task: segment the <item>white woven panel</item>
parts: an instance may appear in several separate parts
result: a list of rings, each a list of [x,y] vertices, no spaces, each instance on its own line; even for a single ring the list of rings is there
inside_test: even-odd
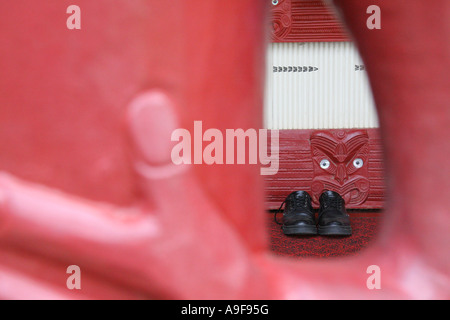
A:
[[[318,43],[271,43],[268,48],[267,55],[267,69],[264,113],[265,127],[269,129],[321,129],[344,128],[371,128],[378,127],[378,121],[371,91],[366,72],[358,52],[353,43],[349,42],[322,42]]]

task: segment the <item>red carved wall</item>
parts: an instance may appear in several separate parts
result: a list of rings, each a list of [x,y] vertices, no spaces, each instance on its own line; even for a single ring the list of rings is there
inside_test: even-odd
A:
[[[280,167],[278,173],[272,176],[266,176],[266,208],[276,210],[289,193],[296,190],[304,190],[310,193],[314,202],[314,206],[318,208],[318,198],[324,189],[329,189],[340,193],[345,200],[347,208],[370,209],[379,209],[383,208],[385,190],[384,183],[382,147],[378,129],[349,129],[319,130],[300,129],[296,130],[280,130]],[[335,11],[321,0],[274,0],[271,7],[271,42],[323,42],[346,41],[350,40],[344,27],[338,19]],[[323,159],[329,166],[320,166]]]
[[[367,67],[379,113],[389,185],[385,218],[377,241],[362,254],[342,259],[293,261],[269,254],[266,233],[266,218],[262,213],[262,188],[259,171],[250,166],[174,167],[166,152],[172,147],[164,134],[195,119],[202,119],[213,128],[256,128],[261,120],[264,9],[261,1],[173,1],[169,7],[163,1],[116,1],[118,5],[110,6],[110,1],[76,0],[85,11],[100,13],[85,20],[88,32],[68,35],[64,25],[64,1],[24,1],[0,1],[1,11],[6,13],[2,20],[1,39],[12,39],[0,50],[2,94],[1,158],[9,158],[0,165],[0,299],[7,299],[261,299],[450,299],[450,283],[448,250],[450,222],[449,169],[441,164],[449,160],[449,68],[448,31],[450,27],[448,0],[420,1],[362,0],[336,0],[358,44]],[[299,131],[299,137],[281,140],[294,151],[282,155],[282,161],[301,161],[311,156],[311,132]],[[362,13],[372,3],[383,7],[383,28],[375,31],[365,28],[366,18]],[[66,267],[75,262],[83,269],[82,291],[66,289]],[[368,289],[368,266],[378,266],[382,272],[382,289]],[[113,200],[130,188],[136,199],[129,205],[116,206]],[[343,139],[343,146],[334,149],[341,155],[349,143]],[[370,156],[372,150],[372,131],[368,130]],[[25,180],[19,179],[26,168],[30,172]],[[179,39],[186,39],[186,46],[178,46]],[[95,193],[97,201],[85,196]],[[296,168],[314,167],[307,163]],[[111,146],[119,138],[123,143]],[[41,172],[47,169],[50,179]],[[405,35],[415,36],[412,42]]]
[[[305,42],[336,41],[348,41],[349,39],[345,29],[337,18],[335,13],[330,7],[319,0],[273,0],[271,8],[272,19],[271,24],[271,38],[272,42]]]
[[[266,204],[268,209],[277,209],[288,194],[296,190],[305,190],[311,194],[316,208],[318,207],[318,198],[324,189],[336,191],[344,198],[347,208],[379,209],[383,207],[385,189],[384,184],[382,147],[380,137],[377,129],[337,129],[333,130],[280,130],[279,140],[280,158],[280,166],[277,175],[266,176]]]

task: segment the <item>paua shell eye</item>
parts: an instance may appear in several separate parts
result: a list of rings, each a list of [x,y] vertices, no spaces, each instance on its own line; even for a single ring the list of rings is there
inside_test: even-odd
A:
[[[360,168],[362,167],[364,163],[362,159],[360,158],[356,158],[355,160],[354,158],[353,164],[355,168]]]
[[[329,160],[325,159],[324,159],[320,161],[320,166],[322,169],[326,169],[329,168],[330,164]]]

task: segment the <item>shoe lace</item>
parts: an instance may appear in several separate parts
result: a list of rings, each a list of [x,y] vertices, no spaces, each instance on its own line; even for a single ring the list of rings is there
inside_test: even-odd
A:
[[[286,202],[286,200],[284,200],[281,204],[278,210],[275,212],[274,216],[274,220],[276,224],[281,225],[283,224],[279,222],[278,223],[277,217],[278,213],[282,210],[281,209]]]
[[[343,199],[338,197],[336,197],[329,199],[329,201],[327,207],[331,207],[339,209],[341,209],[343,204]]]
[[[307,206],[308,204],[308,199],[304,196],[294,196],[293,198],[295,207],[296,206],[300,206],[302,205]],[[286,198],[281,204],[279,208],[275,213],[274,216],[274,221],[279,225],[283,225],[277,220],[277,216],[280,212],[283,206],[286,202],[288,198]]]

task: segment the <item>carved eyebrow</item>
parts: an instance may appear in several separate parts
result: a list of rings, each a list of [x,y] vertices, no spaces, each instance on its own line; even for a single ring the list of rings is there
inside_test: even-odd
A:
[[[348,156],[345,161],[349,161],[351,158],[353,153],[359,149],[360,149],[365,146],[364,145],[368,144],[369,140],[367,134],[363,134],[365,135],[358,135],[352,138],[348,141],[347,140],[346,144],[348,147]]]
[[[311,147],[313,147],[320,150],[325,153],[328,157],[336,161],[334,154],[337,144],[332,140],[326,137],[318,136],[311,138]]]
[[[334,155],[336,148],[337,144],[331,139],[327,137],[321,136],[316,136],[311,138],[311,147],[318,149],[323,152],[331,159],[336,160]],[[359,134],[346,141],[345,144],[348,150],[347,155],[345,162],[349,161],[353,156],[354,152],[361,148],[369,142],[368,135],[366,134]]]

